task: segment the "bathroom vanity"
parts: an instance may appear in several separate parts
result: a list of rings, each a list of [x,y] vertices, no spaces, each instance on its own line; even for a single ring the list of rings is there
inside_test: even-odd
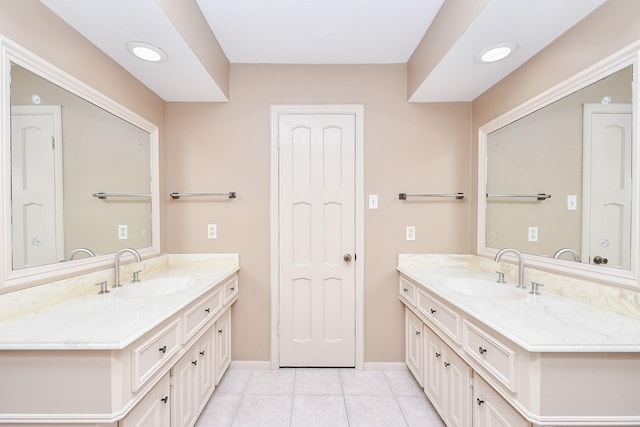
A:
[[[98,294],[99,288],[78,278],[70,285],[78,294],[64,301],[48,305],[34,301],[34,309],[0,321],[0,423],[50,425],[110,426],[192,426],[231,362],[231,308],[238,297],[238,254],[218,255],[166,255],[147,261],[139,283],[127,283],[121,288],[109,288],[108,294]],[[12,298],[20,305],[18,294],[7,294],[0,298]]]
[[[481,268],[479,257],[467,255],[399,255],[399,298],[405,306],[406,334],[406,364],[448,426],[486,426],[575,425],[579,426],[640,425],[640,394],[637,389],[640,379],[640,321],[557,295],[540,288],[540,294],[530,294],[528,289],[516,289],[513,277],[504,284],[495,283],[498,276],[493,270]]]

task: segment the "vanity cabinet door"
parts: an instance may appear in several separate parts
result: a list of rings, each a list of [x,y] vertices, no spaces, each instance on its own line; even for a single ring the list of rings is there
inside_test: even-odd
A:
[[[171,427],[170,394],[170,378],[168,374],[156,385],[149,392],[131,411],[126,417],[119,422],[119,427]]]
[[[216,379],[215,384],[217,385],[231,362],[231,309],[229,309],[216,321],[214,334],[216,335],[215,343],[216,351]]]
[[[473,412],[474,427],[530,427],[531,425],[508,403],[488,384],[479,376],[475,374],[474,379]]]
[[[172,370],[173,381],[172,398],[172,427],[191,427],[195,422],[198,416],[214,389],[215,372],[212,329],[199,340],[188,351],[174,366]]]
[[[472,375],[472,369],[445,343],[435,333],[425,326],[424,331],[424,389],[425,393],[447,425],[451,427],[467,427],[471,425],[472,415],[471,401],[472,397],[471,381]]]
[[[423,342],[422,333],[423,325],[421,320],[407,308],[405,308],[405,359],[407,367],[412,373],[420,385],[423,386],[423,362],[422,358],[423,346]]]

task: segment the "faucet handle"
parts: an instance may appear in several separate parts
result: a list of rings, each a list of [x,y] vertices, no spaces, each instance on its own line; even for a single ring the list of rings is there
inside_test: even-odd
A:
[[[505,273],[500,271],[496,271],[496,272],[498,275],[497,283],[506,283],[504,276],[505,276]]]
[[[531,294],[536,295],[540,295],[539,288],[540,287],[545,285],[542,284],[537,282],[533,282],[533,280],[531,283],[532,287],[530,292],[528,293]]]
[[[106,294],[111,292],[108,289],[108,282],[106,280],[97,283],[96,282],[94,286],[100,286],[100,291],[97,293],[100,294]]]
[[[131,274],[133,275],[132,282],[132,283],[136,283],[140,282],[139,275],[139,273],[143,270],[137,270],[139,271],[135,271]]]

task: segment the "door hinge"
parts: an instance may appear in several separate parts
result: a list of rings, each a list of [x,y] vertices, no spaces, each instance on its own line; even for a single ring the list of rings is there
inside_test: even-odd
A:
[[[277,325],[277,336],[280,336],[280,322],[278,322]]]
[[[55,137],[51,136],[51,139],[52,149],[55,150]]]
[[[278,135],[276,138],[276,147],[278,151],[280,148],[280,138]]]

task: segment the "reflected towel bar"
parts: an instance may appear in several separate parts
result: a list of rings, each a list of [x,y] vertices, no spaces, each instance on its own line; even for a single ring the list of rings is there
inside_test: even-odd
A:
[[[144,193],[113,193],[99,192],[95,192],[92,196],[102,200],[109,198],[150,198],[152,194]]]
[[[169,195],[174,199],[179,199],[182,197],[196,197],[219,196],[226,196],[230,199],[235,199],[236,197],[236,192],[220,193],[185,193],[173,192]]]
[[[538,193],[536,194],[486,194],[487,199],[488,198],[494,197],[511,198],[534,198],[538,200],[545,200],[551,198],[551,194],[542,193]]]
[[[460,192],[452,194],[415,194],[399,193],[399,200],[405,200],[409,197],[424,197],[447,198],[454,198],[459,200],[464,198],[464,193]]]

